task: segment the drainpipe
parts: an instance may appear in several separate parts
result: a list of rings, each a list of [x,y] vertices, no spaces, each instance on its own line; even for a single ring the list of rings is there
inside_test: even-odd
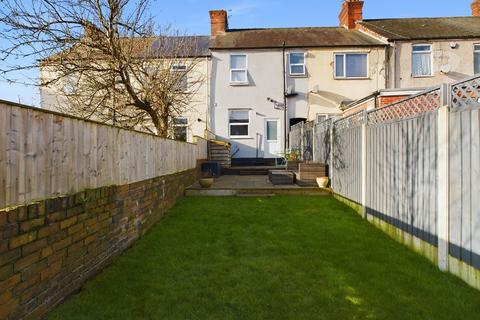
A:
[[[393,73],[393,88],[397,88],[397,65],[396,67],[397,61],[397,46],[396,41],[393,41]]]
[[[283,88],[284,118],[284,154],[288,153],[287,152],[287,102],[286,81],[286,69],[285,46],[285,41],[284,41],[282,46],[282,50],[283,70]]]

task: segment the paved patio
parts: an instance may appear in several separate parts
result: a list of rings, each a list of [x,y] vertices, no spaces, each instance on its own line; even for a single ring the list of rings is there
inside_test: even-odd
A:
[[[291,185],[274,185],[268,180],[268,176],[264,175],[224,175],[215,179],[215,181],[212,187],[208,189],[202,188],[198,182],[186,189],[186,196],[202,195],[215,196],[246,195],[249,194],[299,194],[322,195],[327,195],[331,193],[327,190],[324,190],[317,187],[302,187],[295,184]]]

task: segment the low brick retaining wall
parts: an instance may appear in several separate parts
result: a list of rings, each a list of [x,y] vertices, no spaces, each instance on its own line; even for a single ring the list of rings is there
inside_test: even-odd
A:
[[[103,187],[57,198],[40,201],[29,205],[0,210],[0,319],[39,319],[56,305],[80,288],[83,283],[106,266],[150,228],[156,222],[163,217],[167,209],[173,206],[177,198],[183,195],[185,188],[195,182],[200,174],[197,168],[183,172],[120,186]]]

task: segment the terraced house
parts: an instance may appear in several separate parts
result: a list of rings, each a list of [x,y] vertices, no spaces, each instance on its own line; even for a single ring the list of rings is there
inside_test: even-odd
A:
[[[363,0],[346,0],[342,3],[338,27],[284,28],[264,29],[260,28],[244,29],[229,28],[226,11],[210,11],[212,36],[211,50],[212,60],[211,100],[212,130],[220,138],[231,142],[234,161],[249,161],[260,158],[274,158],[283,153],[290,125],[307,120],[322,120],[333,115],[353,113],[363,109],[381,107],[440,83],[454,81],[480,72],[480,33],[479,0],[472,2],[472,17],[459,17],[363,20]]]
[[[202,75],[203,83],[187,114],[177,116],[173,137],[191,141],[194,135],[204,136],[209,130],[218,139],[230,142],[234,162],[253,162],[276,158],[285,151],[289,128],[296,123],[314,120],[319,121],[335,115],[347,115],[363,109],[371,109],[383,106],[441,83],[455,81],[480,72],[480,0],[475,0],[471,5],[473,15],[466,17],[417,18],[387,19],[363,19],[364,1],[356,0],[344,0],[340,8],[339,25],[334,27],[284,28],[257,28],[239,29],[229,26],[227,12],[223,10],[210,11],[211,36],[198,36],[201,44],[200,64],[197,73]],[[52,109],[58,102],[58,92],[45,87],[41,92],[42,107]]]
[[[341,113],[340,106],[386,86],[386,46],[384,42],[352,28],[347,22],[355,13],[347,11],[350,7],[344,5],[341,16],[341,26],[331,27],[261,29],[229,29],[226,11],[211,11],[212,35],[211,53],[212,57],[211,111],[213,132],[219,137],[231,141],[233,158],[240,158],[244,161],[278,157],[285,148],[286,134],[290,126],[302,121],[320,119]]]

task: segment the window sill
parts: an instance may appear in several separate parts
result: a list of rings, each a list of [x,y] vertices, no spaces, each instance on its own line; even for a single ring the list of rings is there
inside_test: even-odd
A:
[[[253,139],[252,137],[248,136],[229,136],[230,139],[239,140],[244,140]]]
[[[291,78],[307,78],[307,74],[289,74],[288,77]]]
[[[247,86],[250,84],[247,82],[230,82],[230,86]]]
[[[344,78],[334,77],[334,80],[373,80],[369,77],[346,77]]]
[[[433,75],[421,75],[417,76],[413,75],[410,77],[415,78],[431,78],[436,76]]]

